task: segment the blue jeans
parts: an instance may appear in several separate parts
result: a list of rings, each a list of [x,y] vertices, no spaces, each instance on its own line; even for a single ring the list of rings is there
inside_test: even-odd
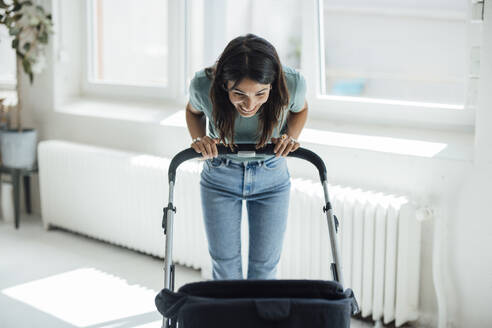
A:
[[[249,228],[249,238],[248,279],[275,279],[277,265],[280,258],[288,212],[290,189],[290,176],[285,158],[278,158],[274,157],[265,161],[239,162],[220,157],[206,160],[200,178],[202,207],[210,254],[212,259],[212,272],[214,280],[225,279],[243,279],[241,255],[241,235],[242,199],[246,200]]]

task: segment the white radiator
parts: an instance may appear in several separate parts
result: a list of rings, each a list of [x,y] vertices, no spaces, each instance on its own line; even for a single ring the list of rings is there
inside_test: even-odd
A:
[[[421,221],[416,207],[405,198],[351,188],[330,185],[329,190],[334,212],[340,223],[338,238],[342,257],[342,269],[345,286],[353,289],[363,317],[371,316],[374,321],[381,320],[386,324],[394,320],[396,326],[418,319]],[[288,278],[331,279],[331,254],[326,216],[322,210],[324,199],[321,183],[300,179],[292,179],[289,219],[279,271],[279,277]]]
[[[53,225],[163,258],[165,241],[161,226],[162,208],[167,205],[168,197],[167,171],[170,159],[60,141],[41,141],[38,150],[42,216],[46,226]],[[385,323],[395,320],[396,327],[418,318],[419,279],[420,271],[420,222],[416,208],[405,198],[331,185],[329,191],[334,210],[340,222],[339,237],[345,286],[353,289],[364,317],[370,316]],[[330,270],[331,254],[326,217],[322,210],[324,203],[322,186],[318,181],[292,179],[292,186],[288,226],[277,278],[332,279]],[[176,207],[173,258],[178,263],[209,272],[210,266],[200,204],[199,179],[202,163],[189,160],[178,168],[174,201]],[[306,162],[309,168],[315,169],[311,164]]]

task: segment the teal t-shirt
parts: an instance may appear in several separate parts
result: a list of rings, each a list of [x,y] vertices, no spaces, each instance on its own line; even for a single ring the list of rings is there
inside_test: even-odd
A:
[[[212,81],[206,75],[205,70],[201,70],[196,73],[190,84],[189,93],[189,102],[194,109],[201,111],[205,114],[208,120],[208,134],[210,138],[218,138],[219,134],[216,130],[213,121],[212,111],[213,109],[209,94]],[[285,110],[286,112],[282,115],[283,119],[273,131],[272,137],[278,137],[286,132],[287,126],[286,127],[287,111],[298,112],[304,108],[306,91],[306,83],[304,77],[294,69],[286,66],[283,66],[287,86],[289,93],[289,103]],[[259,111],[254,116],[246,118],[241,116],[237,112],[234,127],[234,141],[236,144],[247,143],[257,143],[259,139],[258,131],[259,121]],[[228,155],[229,158],[240,161],[263,160],[272,156],[264,156],[258,155],[255,157],[246,158],[235,155]]]

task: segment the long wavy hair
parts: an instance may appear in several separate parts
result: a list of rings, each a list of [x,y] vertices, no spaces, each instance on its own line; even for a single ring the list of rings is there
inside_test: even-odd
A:
[[[205,69],[208,78],[212,80],[210,96],[213,107],[213,118],[215,126],[219,133],[220,141],[232,147],[234,143],[234,126],[237,110],[229,99],[228,92],[237,86],[245,77],[261,84],[271,84],[271,89],[268,99],[259,110],[259,124],[257,133],[259,137],[257,148],[263,147],[270,139],[276,126],[281,119],[285,108],[289,102],[289,95],[282,66],[278,55],[273,45],[266,40],[253,34],[249,34],[235,38],[229,42],[214,66]],[[227,88],[229,80],[235,83],[231,88]]]

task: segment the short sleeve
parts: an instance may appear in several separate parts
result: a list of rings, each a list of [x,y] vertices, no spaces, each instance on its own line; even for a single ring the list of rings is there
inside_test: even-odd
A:
[[[299,112],[304,108],[306,97],[306,82],[304,77],[298,72],[296,72],[295,77],[295,91],[292,96],[291,104],[289,110],[293,112]]]
[[[189,102],[194,109],[204,112],[204,104],[202,90],[200,86],[200,78],[195,75],[195,77],[191,80],[189,90]]]

